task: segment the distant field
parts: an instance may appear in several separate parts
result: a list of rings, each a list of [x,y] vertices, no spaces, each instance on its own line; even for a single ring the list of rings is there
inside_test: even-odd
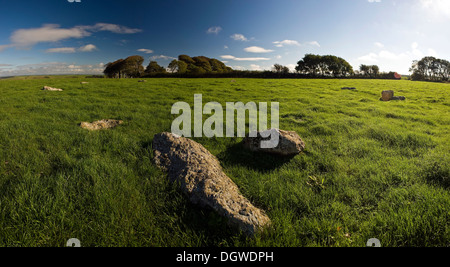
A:
[[[82,77],[63,76],[35,79],[0,79],[0,246],[64,246],[69,238],[78,238],[85,246],[364,246],[369,238],[378,238],[383,246],[450,246],[450,84],[381,80],[296,80],[228,79],[146,79],[147,83],[138,83],[136,79],[86,79]],[[216,101],[225,106],[225,102],[280,102],[280,129],[296,131],[305,141],[307,148],[305,152],[289,160],[248,152],[241,149],[239,138],[193,138],[218,157],[228,175],[252,203],[265,210],[273,223],[272,228],[258,237],[248,238],[229,229],[225,221],[212,212],[200,210],[189,202],[153,163],[152,140],[155,134],[170,130],[174,115],[170,114],[171,106],[178,101],[189,102],[193,108],[193,98],[196,93],[203,94],[203,102]],[[80,122],[101,119],[121,119],[125,123],[112,131],[89,132],[77,126]],[[379,102],[382,90],[392,90],[408,99],[401,102]],[[62,88],[65,92],[47,92],[39,90],[45,85]],[[354,91],[341,89],[341,87],[357,87]]]

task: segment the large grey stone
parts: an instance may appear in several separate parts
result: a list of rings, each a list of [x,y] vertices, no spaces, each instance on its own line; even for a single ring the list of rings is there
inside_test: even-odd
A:
[[[383,91],[382,94],[381,100],[385,101],[398,100],[402,101],[406,100],[406,97],[402,96],[394,96],[394,92],[393,90],[389,90],[387,91]]]
[[[270,224],[270,220],[263,210],[257,208],[247,199],[241,194],[236,184],[224,173],[220,164],[216,157],[212,154],[200,144],[192,140],[166,132],[155,135],[153,142],[154,158],[156,165],[167,172],[171,182],[176,182],[180,184],[181,191],[187,195],[191,202],[205,208],[211,208],[220,215],[228,219],[229,224],[241,230],[248,235],[252,235],[260,231]]]
[[[256,137],[251,137],[250,133],[243,141],[243,146],[248,149],[255,152],[261,152],[279,155],[282,156],[291,156],[296,155],[302,152],[305,148],[305,143],[296,132],[292,131],[286,131],[278,129],[272,129],[265,131],[256,133]],[[274,134],[278,133],[279,137],[279,141],[277,146],[273,148],[263,148],[262,141],[266,141],[271,138],[263,138],[269,135],[269,133],[272,134],[272,140]],[[251,135],[255,136],[254,131]]]
[[[384,101],[390,101],[394,96],[394,91],[390,90],[386,90],[388,91],[384,91],[383,90],[381,99]]]

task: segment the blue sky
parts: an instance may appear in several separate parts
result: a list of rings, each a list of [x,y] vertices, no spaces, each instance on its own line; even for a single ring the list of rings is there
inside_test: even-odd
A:
[[[322,54],[331,54],[345,58],[357,69],[360,64],[377,64],[382,71],[396,71],[407,75],[412,61],[429,55],[450,60],[450,0],[166,0],[162,1],[142,0],[83,0],[79,3],[70,3],[66,0],[0,0],[0,76],[32,74],[100,73],[106,63],[132,55],[141,55],[146,59],[145,64],[154,59],[164,66],[181,54],[196,56],[201,55],[219,59],[235,69],[261,70],[268,69],[276,63],[286,65],[293,69],[298,61],[307,53]]]

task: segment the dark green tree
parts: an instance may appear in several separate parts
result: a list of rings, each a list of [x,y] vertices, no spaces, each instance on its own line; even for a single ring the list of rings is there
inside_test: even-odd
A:
[[[298,62],[297,64],[296,71],[300,73],[307,74],[312,76],[316,76],[319,74],[320,70],[320,64],[321,56],[310,54],[306,54],[303,59]]]
[[[412,67],[410,68],[410,72],[412,72],[411,78],[412,80],[435,81],[450,81],[450,63],[448,60],[440,59],[433,57],[425,57],[418,61],[413,61]]]
[[[145,71],[145,73],[149,74],[164,73],[166,72],[165,68],[161,66],[155,61],[151,61],[147,67]]]
[[[187,72],[187,68],[188,66],[186,62],[182,61],[178,61],[177,63],[178,67],[178,73],[181,73],[182,74]]]
[[[109,78],[122,78],[123,68],[124,59],[120,59],[113,62],[107,63],[105,66],[104,74]]]
[[[377,77],[379,74],[380,70],[378,66],[376,65],[372,65],[372,72],[375,77]]]
[[[359,68],[359,71],[364,75],[370,75],[370,67],[367,65],[361,64]]]
[[[274,64],[274,65],[272,69],[273,72],[281,74],[286,74],[290,72],[289,68],[280,64]]]
[[[220,73],[224,73],[228,72],[227,66],[222,62],[216,59],[213,58],[209,60],[211,67],[213,72]]]
[[[144,61],[144,58],[140,56],[136,55],[135,56],[131,56],[125,59],[121,67],[122,71],[126,77],[135,78],[139,77],[144,73],[144,69],[142,65]]]
[[[178,58],[179,61],[182,61],[189,65],[191,64],[195,64],[195,62],[190,56],[186,55],[180,55]]]
[[[178,62],[179,61],[175,59],[173,60],[169,63],[168,68],[169,69],[171,73],[177,73],[179,69]]]
[[[319,55],[307,54],[302,60],[298,61],[296,68],[295,68],[298,73],[305,74],[312,77],[323,76],[333,76],[338,77],[352,75],[353,73],[353,69],[351,65],[347,61],[342,58],[332,55],[321,56]]]
[[[195,65],[198,67],[202,68],[206,73],[211,72],[212,72],[212,68],[210,63],[209,61],[210,59],[206,57],[202,56],[197,56],[199,57],[195,57],[191,58],[195,61]]]

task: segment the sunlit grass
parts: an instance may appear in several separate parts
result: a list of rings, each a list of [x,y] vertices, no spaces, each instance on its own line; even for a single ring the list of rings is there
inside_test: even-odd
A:
[[[133,79],[112,80],[65,77],[52,77],[43,79],[0,80],[0,246],[64,246],[68,238],[78,238],[84,246],[364,246],[369,238],[378,238],[384,246],[448,246],[450,238],[449,150],[450,146],[450,85],[404,81],[362,80],[284,80],[238,79],[232,83],[230,79],[148,79],[145,84]],[[183,100],[193,106],[194,94],[203,94],[203,102],[216,101],[225,106],[225,102],[280,102],[280,128],[298,132],[308,146],[305,152],[291,159],[280,159],[272,156],[255,154],[241,149],[239,138],[194,138],[218,157],[228,175],[236,182],[243,194],[257,206],[265,209],[274,226],[262,235],[252,239],[236,233],[215,213],[192,206],[153,164],[152,139],[157,132],[170,131],[174,116],[170,114],[171,105]],[[77,126],[82,121],[92,121],[101,119],[122,119],[125,123],[112,131],[89,132]],[[397,95],[405,95],[408,100],[399,102],[379,102],[382,90],[394,90]],[[65,92],[45,92],[40,90],[45,85],[62,88]],[[340,89],[355,86],[355,91]],[[80,80],[90,84],[81,85]]]

